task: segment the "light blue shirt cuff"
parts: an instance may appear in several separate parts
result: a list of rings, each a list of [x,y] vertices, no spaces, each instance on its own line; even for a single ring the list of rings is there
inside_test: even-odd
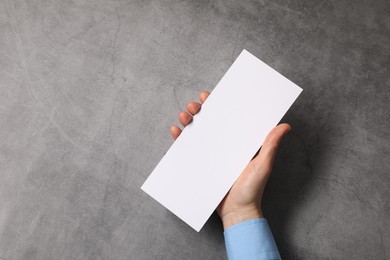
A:
[[[228,258],[230,260],[246,260],[281,259],[275,242],[267,221],[265,218],[256,218],[239,223],[229,228],[224,232],[225,242]]]

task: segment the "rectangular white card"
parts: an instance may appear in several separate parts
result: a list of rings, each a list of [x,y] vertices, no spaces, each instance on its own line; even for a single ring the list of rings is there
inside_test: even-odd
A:
[[[193,120],[183,131],[153,171],[141,188],[143,190],[197,231],[200,230],[262,144],[267,134],[281,119],[299,95],[302,89],[244,49],[217,85],[203,105],[199,113],[194,116]]]

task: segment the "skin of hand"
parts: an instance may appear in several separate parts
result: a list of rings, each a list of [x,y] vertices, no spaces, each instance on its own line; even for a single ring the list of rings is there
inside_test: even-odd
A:
[[[284,123],[273,128],[266,138],[259,153],[253,158],[243,171],[240,176],[217,208],[217,211],[222,220],[223,224],[225,230],[234,225],[244,221],[256,218],[262,218],[263,214],[261,208],[261,202],[266,183],[272,170],[273,162],[282,138],[292,127],[288,124]],[[202,91],[199,96],[200,103],[191,101],[187,105],[187,111],[180,112],[178,118],[183,127],[187,126],[191,122],[194,115],[199,112],[201,106],[206,100],[210,93],[206,91]],[[175,141],[182,131],[177,125],[170,126],[170,133]]]

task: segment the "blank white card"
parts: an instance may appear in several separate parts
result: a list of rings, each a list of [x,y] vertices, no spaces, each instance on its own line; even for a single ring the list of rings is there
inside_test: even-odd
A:
[[[199,113],[194,116],[193,120],[183,131],[153,171],[141,188],[143,190],[197,231],[200,230],[262,144],[266,136],[278,123],[299,95],[302,89],[244,49],[217,85],[203,105]]]

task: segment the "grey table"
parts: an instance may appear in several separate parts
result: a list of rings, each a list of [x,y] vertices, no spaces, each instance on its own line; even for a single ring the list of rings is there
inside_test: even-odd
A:
[[[0,0],[0,259],[226,259],[223,232],[218,216],[213,215],[201,232],[196,232],[140,190],[142,184],[172,143],[168,129],[189,100],[196,99],[200,90],[212,90],[236,57],[245,48],[289,78],[305,90],[282,121],[292,123],[293,129],[283,141],[264,199],[264,209],[282,256],[286,259],[390,259],[390,2],[386,0],[370,1],[343,0],[339,1],[295,0],[227,1],[78,1]]]

